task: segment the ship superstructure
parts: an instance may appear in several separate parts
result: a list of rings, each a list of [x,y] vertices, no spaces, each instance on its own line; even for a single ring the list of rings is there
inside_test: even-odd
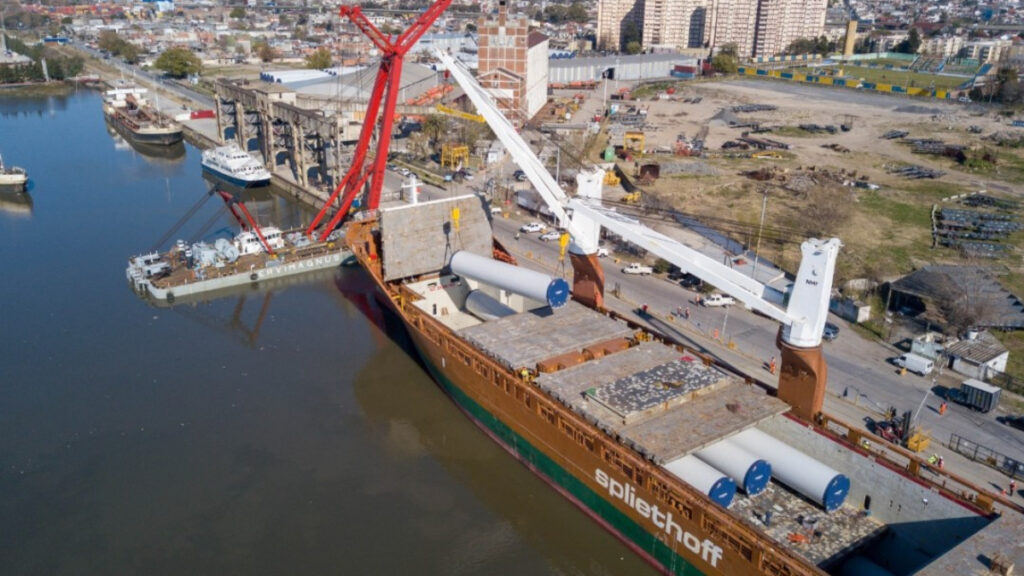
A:
[[[242,188],[259,187],[269,185],[271,178],[270,172],[264,167],[260,161],[239,147],[236,143],[232,143],[203,151],[201,161],[203,170],[214,177],[232,185]]]
[[[19,192],[23,192],[27,189],[28,179],[27,173],[22,167],[5,165],[0,155],[0,190]]]

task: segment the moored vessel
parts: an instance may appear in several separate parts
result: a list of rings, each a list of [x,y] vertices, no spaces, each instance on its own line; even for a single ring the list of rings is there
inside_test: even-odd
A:
[[[351,255],[340,240],[341,232],[335,233],[323,242],[309,240],[300,230],[283,231],[275,227],[270,226],[260,229],[246,229],[229,239],[220,238],[213,242],[188,243],[179,239],[169,251],[161,253],[155,251],[130,258],[125,272],[129,283],[137,293],[158,302],[174,303],[178,299],[222,290],[228,288],[265,282],[336,267],[345,262]]]
[[[270,172],[263,166],[261,162],[239,147],[235,142],[203,151],[201,160],[203,171],[218,179],[237,187],[244,188],[257,187],[269,185],[271,177]]]
[[[938,469],[920,474],[918,458],[902,449],[868,450],[859,445],[868,435],[823,413],[810,422],[801,418],[789,401],[716,365],[714,361],[605,311],[566,301],[556,279],[530,279],[517,271],[510,253],[491,238],[488,217],[479,198],[464,197],[366,213],[348,224],[347,242],[382,294],[381,300],[397,314],[434,380],[478,427],[583,511],[666,574],[844,574],[844,566],[882,568],[889,574],[949,574],[949,566],[977,562],[977,556],[1011,541],[1024,526],[1018,513],[993,514],[992,502],[980,490]]]
[[[27,189],[28,177],[27,173],[23,168],[15,166],[9,166],[4,164],[2,156],[0,156],[0,190],[19,192],[23,192]]]
[[[104,117],[124,137],[133,143],[154,146],[169,146],[181,143],[183,139],[183,130],[180,124],[166,119],[145,99],[146,89],[133,87],[112,89],[105,93],[103,104]]]

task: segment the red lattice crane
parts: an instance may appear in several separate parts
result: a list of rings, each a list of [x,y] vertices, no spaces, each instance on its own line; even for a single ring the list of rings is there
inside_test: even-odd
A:
[[[341,6],[340,15],[352,21],[370,40],[382,54],[379,68],[369,102],[364,122],[355,151],[352,165],[306,231],[311,236],[320,224],[338,197],[343,192],[341,205],[320,234],[320,239],[324,240],[348,212],[353,202],[365,185],[369,182],[366,205],[370,210],[378,207],[388,155],[404,56],[447,8],[452,0],[438,0],[422,13],[406,31],[393,40],[391,36],[383,33],[364,16],[359,6]],[[383,111],[375,156],[371,163],[367,165],[367,155],[383,99]]]

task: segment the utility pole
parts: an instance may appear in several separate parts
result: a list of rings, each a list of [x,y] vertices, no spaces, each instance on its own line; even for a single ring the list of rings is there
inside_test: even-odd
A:
[[[757,280],[756,276],[758,268],[759,258],[759,251],[763,227],[766,213],[767,193],[768,193],[767,188],[762,189],[763,195],[763,199],[761,215],[755,250],[755,258],[752,277],[755,281]]]

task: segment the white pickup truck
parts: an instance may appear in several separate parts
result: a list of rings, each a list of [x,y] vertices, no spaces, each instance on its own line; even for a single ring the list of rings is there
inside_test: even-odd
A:
[[[652,267],[643,265],[638,263],[631,263],[621,269],[623,273],[628,274],[648,275],[653,273]]]
[[[735,304],[735,300],[731,297],[716,293],[701,297],[701,305],[709,307],[717,307],[733,305]]]

